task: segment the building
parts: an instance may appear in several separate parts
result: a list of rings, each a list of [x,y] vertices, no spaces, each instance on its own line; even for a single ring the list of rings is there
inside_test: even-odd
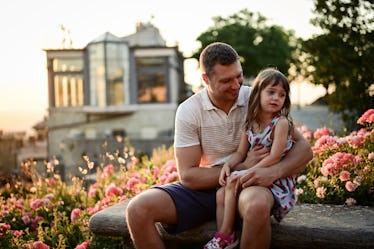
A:
[[[178,105],[185,97],[187,86],[184,81],[183,56],[177,47],[168,47],[156,27],[149,23],[138,23],[136,27],[136,33],[125,37],[118,37],[108,32],[91,41],[83,49],[45,49],[47,60],[49,100],[48,135],[48,153],[50,158],[55,157],[60,161],[62,174],[66,177],[79,174],[78,166],[84,163],[82,156],[87,155],[92,162],[100,163],[100,157],[108,151],[122,150],[118,138],[126,138],[137,151],[148,154],[154,149],[163,145],[169,146],[173,143],[175,111]]]

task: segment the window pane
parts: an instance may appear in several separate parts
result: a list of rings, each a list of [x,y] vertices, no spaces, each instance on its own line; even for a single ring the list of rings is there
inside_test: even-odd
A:
[[[83,62],[82,58],[57,58],[53,60],[53,71],[56,72],[79,72],[83,71]]]
[[[137,66],[140,67],[161,67],[165,66],[166,60],[166,58],[164,57],[139,57],[135,60],[137,60]]]
[[[136,59],[137,67],[138,91],[138,103],[163,103],[167,102],[167,85],[166,81],[167,63],[167,57],[140,57]]]
[[[112,44],[108,43],[106,46],[107,64],[106,62],[107,68],[107,76],[109,84],[109,105],[122,105],[125,103],[124,94],[124,65],[125,47],[121,44],[116,43]]]
[[[83,79],[81,75],[70,75],[62,74],[60,75],[55,75],[54,79],[55,99],[55,106],[58,107],[79,106],[83,106],[84,102],[83,87]]]
[[[165,77],[164,73],[160,72],[158,73],[143,73],[138,75],[138,102],[141,103],[165,103],[167,99],[166,97],[167,91],[165,83]]]
[[[90,91],[90,97],[91,105],[98,106],[106,106],[106,95],[105,72],[104,49],[104,45],[101,43],[99,44],[94,44],[90,45],[88,49],[89,53],[89,59],[90,63],[89,67],[90,73],[89,71]]]

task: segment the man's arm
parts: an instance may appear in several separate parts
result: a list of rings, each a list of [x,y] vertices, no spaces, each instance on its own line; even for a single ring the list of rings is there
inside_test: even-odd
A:
[[[253,185],[265,186],[269,186],[276,180],[285,177],[300,173],[305,169],[307,163],[313,158],[313,154],[310,145],[299,132],[295,130],[293,136],[295,143],[293,147],[286,157],[279,162],[270,167],[264,168],[252,168],[247,171],[241,178],[242,186],[247,187]]]
[[[220,184],[218,183],[220,171],[222,167],[217,166],[209,168],[205,167],[199,167],[200,162],[201,158],[201,149],[199,144],[194,146],[184,147],[179,147],[175,148],[175,155],[178,171],[179,177],[180,182],[185,186],[192,189],[211,189],[216,187]]]

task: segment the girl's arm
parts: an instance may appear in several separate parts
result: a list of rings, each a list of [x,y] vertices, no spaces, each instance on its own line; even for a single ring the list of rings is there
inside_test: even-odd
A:
[[[265,157],[253,167],[268,167],[280,161],[282,156],[282,154],[286,146],[289,132],[289,124],[287,119],[285,118],[281,118],[277,123],[274,129],[273,140],[269,155]]]
[[[232,153],[230,157],[226,163],[223,166],[220,173],[219,177],[219,181],[220,185],[225,186],[227,177],[229,177],[234,167],[237,168],[237,165],[242,162],[245,158],[249,147],[249,144],[245,130],[243,129],[240,142],[236,152]]]
[[[249,144],[248,140],[247,135],[244,129],[243,130],[240,142],[236,152],[233,153],[225,164],[229,166],[231,170],[233,167],[242,162],[245,158],[247,154],[249,148]]]

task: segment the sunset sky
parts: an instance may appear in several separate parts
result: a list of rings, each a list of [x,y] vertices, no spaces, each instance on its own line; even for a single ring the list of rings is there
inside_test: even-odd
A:
[[[41,121],[46,114],[48,106],[46,61],[44,49],[56,49],[61,48],[63,35],[60,29],[61,24],[70,30],[74,48],[81,48],[85,46],[92,40],[106,32],[110,32],[117,36],[125,36],[135,32],[135,23],[139,21],[144,22],[151,21],[160,30],[161,34],[170,46],[178,44],[185,56],[189,56],[199,45],[195,38],[213,24],[212,17],[217,16],[226,17],[246,8],[252,12],[258,12],[269,19],[269,24],[276,24],[295,31],[297,36],[307,39],[319,31],[309,23],[312,16],[313,0],[285,0],[281,1],[271,0],[256,1],[252,0],[191,0],[187,1],[165,0],[139,0],[135,1],[113,0],[98,1],[94,0],[14,0],[0,2],[0,30],[1,34],[0,51],[0,130],[11,131],[28,130],[37,122]],[[186,82],[192,84],[199,79],[193,71],[195,65],[190,63],[186,70]]]

